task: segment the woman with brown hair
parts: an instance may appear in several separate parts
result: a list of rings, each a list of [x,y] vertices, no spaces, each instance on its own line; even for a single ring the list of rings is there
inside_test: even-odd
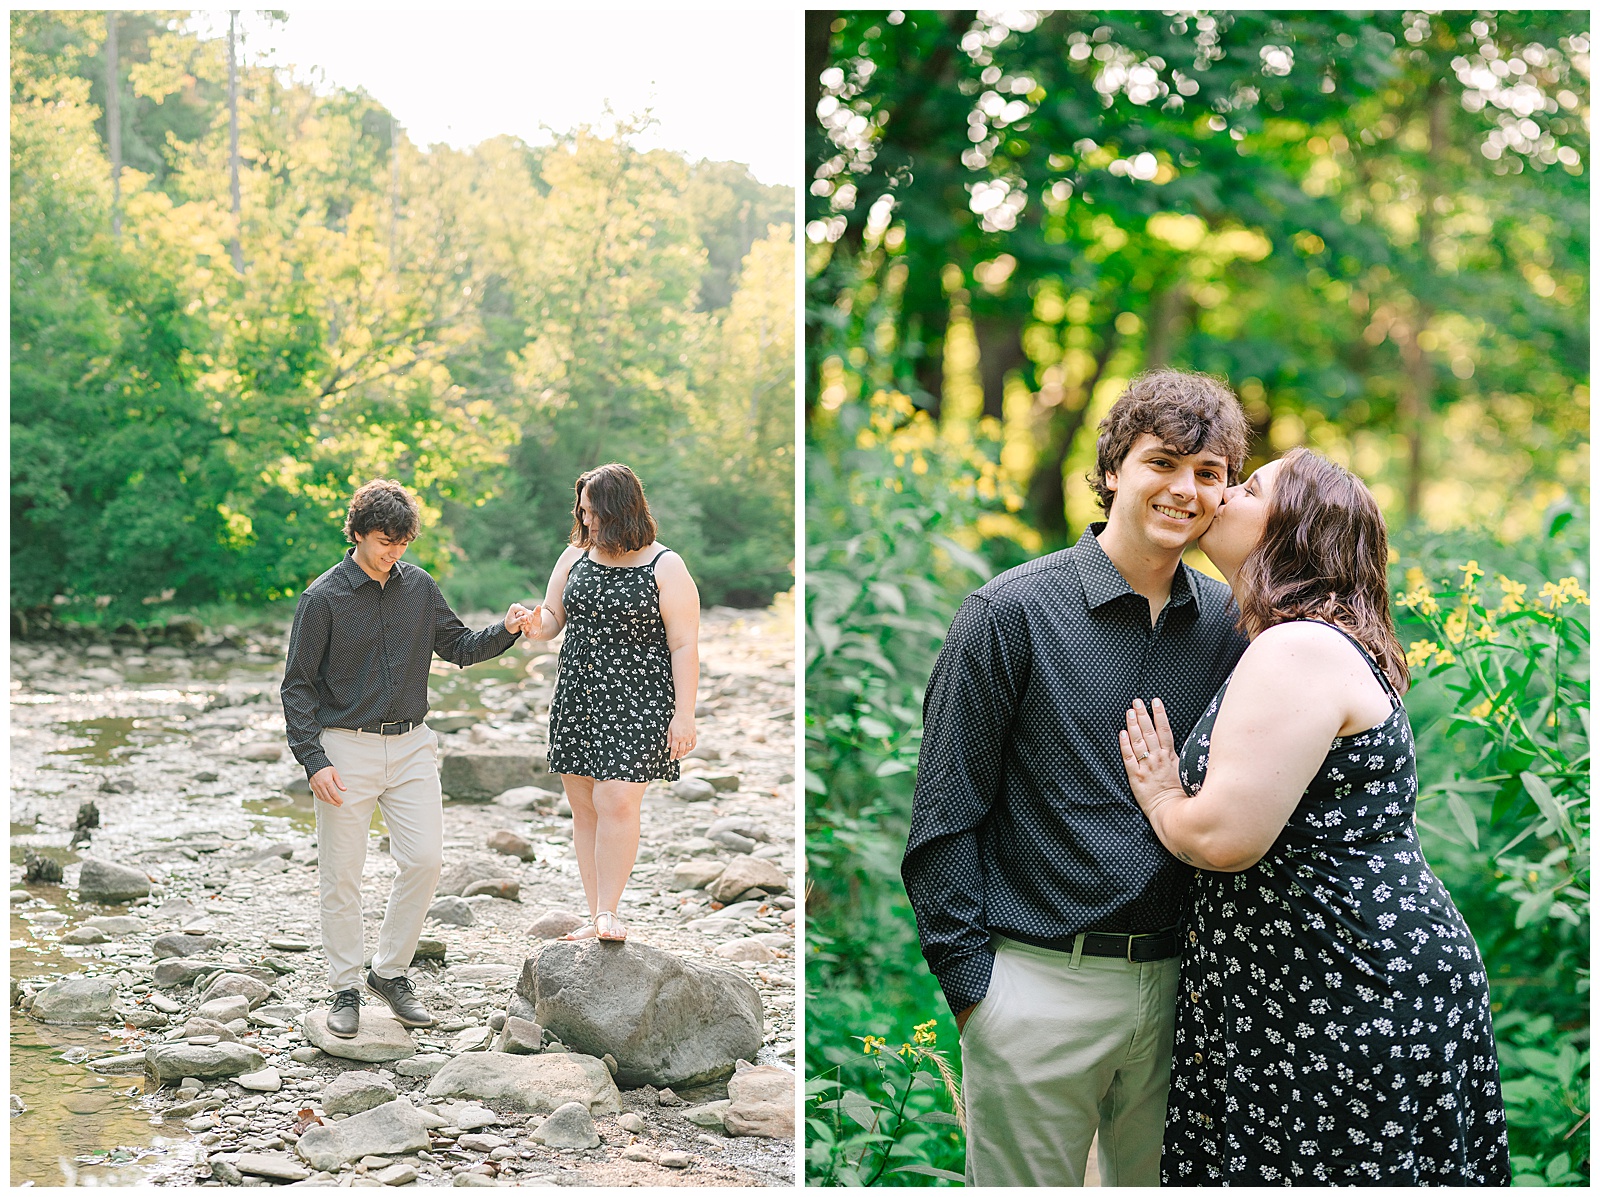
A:
[[[1132,704],[1120,744],[1133,793],[1166,849],[1196,868],[1182,928],[1179,1005],[1162,1163],[1162,1184],[1508,1185],[1507,1137],[1485,970],[1471,933],[1420,851],[1413,820],[1418,780],[1411,728],[1400,696],[1409,680],[1387,601],[1387,540],[1381,512],[1360,479],[1314,453],[1296,448],[1229,491],[1200,544],[1233,589],[1251,645],[1183,746],[1175,745],[1160,699]]]
[[[591,922],[563,938],[621,942],[628,933],[616,910],[637,855],[642,796],[649,780],[679,778],[679,760],[696,746],[694,715],[698,677],[698,592],[680,556],[655,541],[657,528],[639,480],[627,466],[611,462],[582,474],[575,483],[574,521],[568,543],[551,573],[545,598],[525,619],[525,635],[547,641],[566,629],[550,711],[548,769],[560,775],[573,813],[574,846]]]

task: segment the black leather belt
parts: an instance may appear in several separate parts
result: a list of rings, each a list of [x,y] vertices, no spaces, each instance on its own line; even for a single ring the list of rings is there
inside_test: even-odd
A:
[[[399,735],[404,734],[421,725],[421,721],[401,721],[397,722],[389,722],[353,729],[347,729],[371,734],[388,735]]]
[[[1081,955],[1124,959],[1132,963],[1144,963],[1177,957],[1180,953],[1178,931],[1174,928],[1153,933],[1127,934],[1084,932]],[[1029,936],[1006,930],[998,933],[1026,944],[1069,954],[1075,952],[1077,937],[1045,938]]]

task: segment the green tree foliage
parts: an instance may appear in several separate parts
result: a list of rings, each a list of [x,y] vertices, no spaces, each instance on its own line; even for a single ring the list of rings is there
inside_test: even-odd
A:
[[[1012,471],[1028,494],[1028,523],[1055,546],[1091,513],[1069,504],[1071,470],[1117,377],[1169,360],[1227,375],[1242,390],[1266,453],[1308,438],[1360,466],[1395,507],[1438,528],[1502,518],[1509,534],[1527,531],[1554,497],[1587,495],[1587,458],[1549,452],[1587,429],[1587,16],[1582,13],[1107,13],[1072,10],[1050,14],[810,13],[813,180],[808,198],[810,403],[836,404],[881,386],[901,390],[946,419],[985,414],[1008,421]],[[1509,512],[1478,496],[1490,490],[1530,496]],[[1473,451],[1446,455],[1429,446],[1472,439]],[[843,371],[830,390],[828,361]]]
[[[1256,432],[1253,466],[1305,441],[1367,477],[1391,521],[1397,617],[1418,667],[1407,702],[1419,742],[1421,836],[1428,859],[1458,901],[1487,958],[1518,1183],[1587,1184],[1589,860],[1587,434],[1587,14],[1577,13],[1104,13],[1073,10],[1049,14],[832,12],[807,14],[811,181],[807,212],[807,948],[810,1177],[921,1184],[962,1168],[963,1144],[939,1092],[889,1090],[861,1036],[900,1040],[931,1018],[949,1044],[955,1026],[923,961],[898,870],[907,832],[927,673],[959,599],[996,570],[1065,543],[1096,511],[1086,482],[1097,421],[1132,373],[1162,363],[1222,373],[1238,388]],[[900,1127],[931,1113],[918,1138]]]
[[[638,468],[660,513],[663,539],[683,550],[710,601],[764,602],[791,584],[793,443],[772,431],[793,405],[791,336],[769,339],[738,360],[758,435],[733,457],[716,412],[730,386],[707,362],[735,346],[751,306],[792,303],[791,275],[771,268],[788,228],[756,223],[788,210],[788,190],[761,186],[741,167],[634,149],[639,126],[577,131],[546,148],[499,137],[467,151],[412,146],[383,107],[362,92],[310,88],[246,61],[240,71],[241,219],[230,214],[226,40],[196,36],[179,13],[120,14],[121,235],[114,234],[104,111],[107,23],[103,13],[35,12],[12,15],[13,604],[27,608],[60,600],[140,611],[142,602],[264,601],[294,593],[342,552],[342,509],[354,484],[384,474],[412,484],[425,506],[418,560],[447,574],[457,601],[494,606],[531,593],[567,537],[572,479],[584,468],[617,458]],[[744,488],[726,503],[718,483]],[[237,237],[244,269],[229,258]]]

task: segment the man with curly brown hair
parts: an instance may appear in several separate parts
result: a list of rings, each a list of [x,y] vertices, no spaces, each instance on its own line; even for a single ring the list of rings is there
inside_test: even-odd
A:
[[[463,667],[498,656],[514,644],[530,612],[513,603],[502,622],[473,633],[459,620],[426,570],[400,559],[420,528],[419,510],[415,498],[398,482],[380,478],[358,488],[350,503],[344,531],[353,548],[303,592],[296,610],[281,693],[290,747],[306,772],[316,800],[322,936],[334,999],[326,1021],[330,1034],[352,1038],[359,1030],[363,926],[360,889],[373,810],[381,809],[398,869],[365,986],[389,1005],[396,1019],[406,1026],[429,1026],[435,1020],[417,998],[406,975],[440,874],[442,859],[442,797],[437,759],[438,737],[426,724],[429,667],[434,654]]]
[[[1107,515],[1074,545],[1005,572],[967,597],[955,617],[926,689],[922,747],[903,877],[915,911],[923,950],[955,1015],[961,1038],[968,1125],[967,1180],[978,1185],[1081,1185],[1094,1135],[1104,1184],[1157,1185],[1173,1038],[1179,949],[1175,930],[1189,869],[1163,849],[1132,799],[1117,737],[1133,697],[1162,696],[1176,733],[1185,737],[1245,647],[1228,587],[1182,563],[1243,466],[1248,428],[1236,399],[1224,384],[1205,375],[1162,369],[1134,378],[1101,425],[1092,484]]]

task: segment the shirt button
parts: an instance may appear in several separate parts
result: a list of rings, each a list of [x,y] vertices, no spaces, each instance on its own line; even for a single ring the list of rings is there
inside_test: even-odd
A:
[[[1204,1059],[1204,1052],[1197,1052],[1194,1057],[1194,1062],[1198,1064],[1202,1063]]]

